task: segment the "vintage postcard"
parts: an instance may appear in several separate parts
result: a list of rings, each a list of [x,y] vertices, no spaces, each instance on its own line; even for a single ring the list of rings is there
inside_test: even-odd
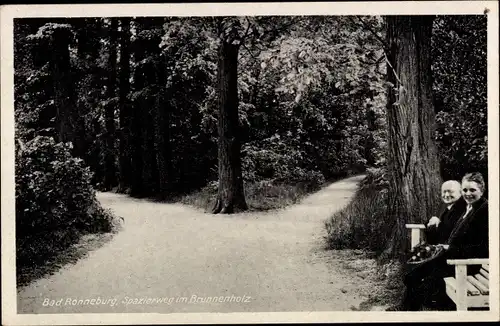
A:
[[[499,321],[499,192],[498,1],[348,1],[342,2],[201,3],[50,5],[13,5],[1,7],[2,265],[2,325],[23,325],[291,323],[486,321]]]

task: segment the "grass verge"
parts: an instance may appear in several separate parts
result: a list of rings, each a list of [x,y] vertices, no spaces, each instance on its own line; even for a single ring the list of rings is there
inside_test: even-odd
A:
[[[391,219],[387,217],[387,190],[379,187],[371,186],[367,186],[358,189],[352,201],[343,209],[335,214],[325,221],[327,246],[330,249],[364,249],[375,252],[379,254],[385,249],[389,240],[393,225]]]

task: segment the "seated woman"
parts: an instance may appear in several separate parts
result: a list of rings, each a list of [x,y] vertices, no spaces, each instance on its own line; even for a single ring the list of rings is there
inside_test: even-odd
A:
[[[488,235],[488,200],[484,197],[485,185],[484,179],[480,173],[471,173],[464,176],[462,183],[462,191],[463,197],[467,204],[466,210],[463,216],[458,220],[447,241],[443,246],[445,248],[448,259],[489,258]]]
[[[406,275],[405,280],[406,290],[402,309],[412,311],[420,309],[422,303],[427,302],[430,296],[435,296],[442,310],[454,309],[454,303],[446,296],[444,278],[454,275],[454,267],[446,263],[446,259],[488,258],[488,201],[483,196],[485,189],[484,179],[480,173],[469,173],[462,178],[462,195],[467,205],[465,212],[456,222],[446,242],[440,245],[444,249],[443,254],[423,264]],[[479,271],[480,266],[468,269],[468,274],[475,274]]]

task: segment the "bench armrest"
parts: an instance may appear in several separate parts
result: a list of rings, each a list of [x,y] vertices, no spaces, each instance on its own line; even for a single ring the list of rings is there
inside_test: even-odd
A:
[[[412,249],[419,244],[422,239],[423,241],[424,235],[424,231],[427,227],[423,224],[405,224],[406,228],[411,230],[411,247]]]
[[[426,226],[423,224],[405,224],[405,227],[408,229],[426,229]]]
[[[447,260],[447,264],[450,265],[485,265],[489,264],[489,259],[485,258],[474,258],[472,259],[451,259]]]

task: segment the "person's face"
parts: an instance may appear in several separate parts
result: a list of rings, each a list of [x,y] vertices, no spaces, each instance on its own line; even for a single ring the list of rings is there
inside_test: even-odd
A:
[[[480,199],[483,194],[483,192],[479,184],[473,181],[467,181],[467,180],[462,183],[462,194],[465,201],[469,204],[471,204],[475,202],[479,199]]]
[[[460,190],[460,186],[459,188],[457,183],[457,185],[453,184],[444,184],[441,189],[442,199],[445,204],[449,205],[455,202],[459,199],[461,195]]]

